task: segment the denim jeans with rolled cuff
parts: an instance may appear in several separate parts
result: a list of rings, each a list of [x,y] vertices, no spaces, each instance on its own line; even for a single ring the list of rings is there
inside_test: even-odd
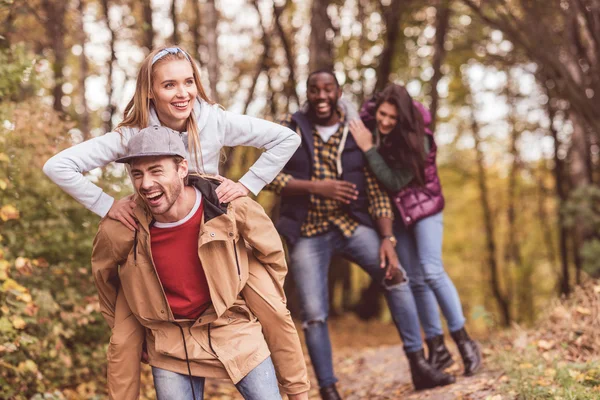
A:
[[[385,270],[380,267],[379,251],[381,240],[375,230],[360,224],[351,238],[345,238],[338,229],[313,237],[300,237],[290,250],[290,269],[293,275],[301,308],[301,314],[307,347],[320,387],[327,387],[337,382],[333,369],[332,348],[327,324],[329,303],[328,282],[328,270],[333,255],[340,255],[356,263],[376,281],[381,282],[392,317],[403,341],[405,351],[412,352],[422,349],[422,340],[416,304],[404,271],[400,269],[396,275],[398,283],[384,282]]]

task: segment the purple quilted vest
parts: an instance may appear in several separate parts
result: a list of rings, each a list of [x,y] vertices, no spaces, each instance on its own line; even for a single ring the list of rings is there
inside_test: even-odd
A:
[[[407,228],[422,219],[431,216],[440,212],[444,209],[445,202],[437,170],[436,160],[437,146],[434,139],[433,134],[429,128],[425,128],[425,133],[429,136],[431,145],[430,150],[425,161],[425,185],[422,186],[412,183],[400,191],[391,195],[393,201],[396,206],[403,221]],[[421,113],[426,127],[431,123],[431,115],[427,109],[420,103],[415,101],[414,104]]]
[[[428,127],[431,122],[431,114],[421,103],[414,101],[412,102],[422,115],[425,127],[425,133],[429,136],[431,145],[430,150],[425,161],[425,186],[420,186],[415,183],[411,183],[399,192],[390,194],[393,202],[398,210],[404,224],[407,228],[422,219],[438,213],[443,210],[445,203],[437,170],[436,160],[437,148],[433,134]],[[374,117],[375,111],[375,101],[372,99],[364,104],[361,111],[361,118],[370,129],[374,129],[375,123]]]

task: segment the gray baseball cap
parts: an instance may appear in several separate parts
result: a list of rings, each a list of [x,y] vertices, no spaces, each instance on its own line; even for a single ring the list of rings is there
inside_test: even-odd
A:
[[[114,161],[118,163],[128,163],[134,158],[154,156],[180,156],[186,159],[186,150],[179,133],[167,127],[161,126],[151,126],[141,130],[132,136],[128,143],[128,150],[125,156]]]

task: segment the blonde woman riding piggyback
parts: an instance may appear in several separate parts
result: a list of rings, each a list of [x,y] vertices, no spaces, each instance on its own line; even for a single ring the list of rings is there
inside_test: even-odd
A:
[[[43,169],[46,175],[60,187],[91,211],[102,217],[118,220],[134,232],[137,226],[133,211],[136,205],[131,196],[115,200],[82,174],[91,170],[106,165],[125,155],[129,140],[143,128],[155,125],[162,125],[179,132],[186,147],[191,172],[218,176],[220,155],[222,147],[249,146],[266,149],[246,174],[237,183],[224,178],[216,192],[221,203],[227,203],[250,192],[256,195],[262,188],[273,180],[301,144],[299,136],[288,128],[268,121],[226,111],[207,96],[200,80],[199,68],[186,51],[178,47],[161,47],[152,51],[142,62],[137,77],[135,92],[124,111],[124,118],[115,130],[73,146],[60,152],[47,161]],[[108,321],[113,333],[109,347],[108,377],[109,397],[117,399],[136,399],[139,392],[139,365],[145,333],[132,315],[120,292],[115,305],[115,318]],[[299,341],[283,299],[273,311],[275,315],[255,315],[271,321],[276,320],[281,324],[268,324],[272,332],[265,332],[265,338],[270,349],[282,389],[289,395],[304,395],[309,386]],[[250,308],[254,310],[251,303],[262,299],[284,296],[275,283],[271,285],[260,284],[250,285],[251,278],[243,293]],[[279,337],[274,342],[270,337]]]

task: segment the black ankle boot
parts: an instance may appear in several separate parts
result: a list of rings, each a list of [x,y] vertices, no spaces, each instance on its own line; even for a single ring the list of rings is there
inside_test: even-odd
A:
[[[419,390],[448,385],[455,382],[455,377],[435,369],[430,365],[429,365],[424,356],[424,350],[420,350],[416,352],[406,353],[409,362],[413,384],[415,386],[415,390]]]
[[[437,370],[443,371],[454,363],[451,355],[445,345],[443,335],[439,335],[426,340],[427,345],[428,349],[428,362],[431,366]]]
[[[482,356],[480,347],[478,343],[470,338],[465,329],[463,328],[458,331],[450,333],[456,343],[462,358],[464,367],[464,376],[471,376],[480,370],[482,366]]]
[[[334,383],[332,385],[321,388],[320,389],[320,395],[323,400],[342,400],[342,398],[339,394]]]

